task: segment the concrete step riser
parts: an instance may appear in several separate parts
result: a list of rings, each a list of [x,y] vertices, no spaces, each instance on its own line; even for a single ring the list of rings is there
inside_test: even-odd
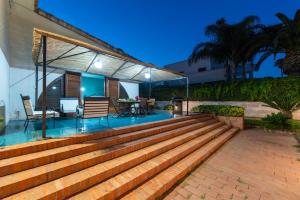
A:
[[[117,187],[105,192],[99,192],[98,197],[94,199],[116,199],[118,198],[127,192],[136,187],[150,178],[159,173],[168,167],[172,165],[183,158],[187,156],[212,140],[216,137],[220,135],[230,128],[231,127],[226,127],[228,128],[220,129],[212,135],[208,135],[200,140],[194,142],[190,144],[184,144],[185,146],[180,151],[176,150],[172,152],[172,157],[164,157],[164,159],[160,159],[160,164],[150,168],[149,168],[145,171],[139,174],[133,178],[126,181],[126,183],[121,184]],[[105,181],[104,184],[101,184],[97,187],[101,187],[106,188]],[[79,195],[81,196],[75,196],[74,199],[78,199],[83,196]],[[135,171],[139,171],[138,169]]]
[[[149,179],[149,178],[154,176],[159,173],[163,170],[169,167],[181,159],[187,156],[193,152],[194,151],[200,148],[207,143],[215,138],[217,136],[209,138],[208,139],[196,145],[191,147],[187,150],[185,151],[162,163],[157,167],[154,168],[144,173],[132,180],[126,184],[123,185],[112,192],[100,197],[94,199],[113,199],[118,198],[136,187]],[[222,132],[218,134],[219,135],[225,131]]]
[[[194,115],[196,116],[192,116],[180,118],[176,118],[174,119],[161,121],[148,123],[142,125],[138,125],[132,126],[126,128],[122,128],[114,130],[117,133],[112,135],[112,136],[117,135],[119,135],[142,130],[149,129],[161,126],[170,125],[176,123],[188,121],[194,119],[204,120],[202,119],[205,118],[212,118],[212,116],[210,115]],[[83,142],[91,140],[95,140],[103,138],[103,134],[101,131],[99,134],[95,133],[96,134],[91,134],[87,136],[82,138],[78,143]]]
[[[49,194],[43,197],[43,199],[51,199],[56,198],[60,199],[67,198],[73,195],[101,182],[106,179],[111,177],[122,172],[131,168],[152,158],[161,154],[176,147],[189,141],[199,136],[209,132],[221,126],[222,124],[223,123],[218,123],[214,125],[216,126],[212,126],[206,129],[187,137],[184,139],[177,140],[177,141],[164,146],[159,148],[160,149],[155,149],[140,156],[136,157],[129,162],[123,163],[110,169],[110,170],[105,171],[102,173],[96,174],[90,177],[78,182],[74,182],[70,183],[71,185],[66,186],[66,187]]]
[[[143,132],[145,133],[132,134],[128,133],[128,137],[126,134],[120,136],[115,139],[101,142],[92,144],[81,148],[74,149],[51,155],[44,156],[37,159],[27,160],[24,162],[15,163],[1,167],[0,168],[0,177],[3,176],[22,171],[40,166],[55,162],[83,154],[111,146],[131,141],[157,134],[186,126],[210,119],[205,117],[198,120],[185,121],[179,124],[167,126],[167,127],[158,128],[154,130],[148,131]]]
[[[61,147],[78,143],[84,142],[90,140],[99,139],[104,137],[108,137],[121,134],[128,133],[133,131],[137,131],[146,129],[178,122],[185,121],[191,119],[201,118],[209,115],[204,115],[200,116],[192,116],[162,121],[129,127],[117,128],[119,129],[104,131],[99,133],[95,133],[90,135],[81,135],[73,136],[66,138],[64,138],[57,140],[56,139],[47,141],[42,143],[38,142],[35,142],[29,145],[18,145],[15,147],[8,147],[0,150],[0,160],[9,158],[28,154],[47,150]]]
[[[213,120],[209,120],[209,121],[182,128],[177,130],[173,130],[174,132],[163,134],[148,140],[143,141],[132,145],[121,148],[91,159],[89,160],[83,160],[82,162],[52,171],[50,171],[47,173],[41,174],[37,176],[33,176],[29,179],[24,179],[18,182],[0,188],[0,194],[3,194],[3,196],[8,196],[13,194],[33,187],[56,179],[84,169],[98,164],[100,163],[129,153],[146,147],[172,138],[191,131],[216,123],[217,122]],[[214,128],[220,127],[217,125],[212,128],[207,130],[209,131]],[[15,190],[11,190],[12,187]],[[204,135],[206,132],[203,132]]]
[[[236,130],[222,140],[211,148],[204,154],[200,154],[196,159],[186,167],[182,169],[175,174],[173,172],[173,177],[165,183],[163,184],[158,185],[155,189],[150,190],[144,189],[149,192],[148,193],[143,195],[144,199],[150,200],[154,200],[159,198],[166,192],[173,187],[176,183],[182,179],[189,173],[203,162],[214,153],[232,137],[233,137],[236,132],[238,132],[238,130]],[[136,191],[133,191],[127,195],[123,198],[121,199],[124,200],[137,199],[139,193],[136,196]],[[157,175],[157,177],[162,176],[168,176],[164,174],[169,174],[173,170],[167,171],[170,169],[166,169],[168,170],[162,172],[162,173]],[[146,186],[142,185],[137,189],[141,189],[138,192],[144,191],[143,187],[148,187],[145,183]],[[153,191],[152,193],[148,191]],[[178,162],[182,162],[184,161],[180,161]]]
[[[191,140],[202,135],[211,131],[221,126],[219,125],[215,125],[217,126],[212,127],[204,132],[200,132],[192,137],[189,137],[184,140],[177,141],[176,143],[171,144],[151,153],[145,155],[139,158],[133,160],[123,165],[117,167],[113,171],[109,172],[109,176],[105,176],[106,172],[103,176],[103,174],[99,174],[96,176],[90,179],[85,180],[85,183],[81,182],[71,187],[69,187],[67,191],[61,191],[53,196],[49,197],[51,198],[58,195],[59,196],[63,198],[67,198],[79,192],[83,191],[92,186],[98,184],[104,180],[136,166],[161,154],[170,150]],[[206,140],[201,143],[196,147],[192,147],[189,149],[195,149],[200,147],[212,139],[211,137],[209,140]],[[179,155],[178,159],[181,158],[180,156],[188,154],[189,153],[184,153],[181,155]],[[104,197],[104,199],[114,199],[109,196],[108,197]],[[163,166],[156,168],[158,169],[162,169],[165,167]],[[133,187],[138,185],[132,184],[128,184]],[[122,190],[128,186],[123,187],[119,189]],[[218,133],[221,134],[222,132]]]

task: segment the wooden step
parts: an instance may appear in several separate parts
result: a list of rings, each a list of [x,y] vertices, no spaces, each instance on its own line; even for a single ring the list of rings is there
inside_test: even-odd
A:
[[[153,176],[191,153],[210,141],[230,128],[229,126],[225,125],[221,127],[204,135],[198,137],[175,148],[155,157],[144,162],[143,163],[105,181],[71,198],[72,199],[83,199],[84,197],[88,199],[115,199],[147,180],[149,177]]]
[[[206,143],[229,128],[226,124],[216,129],[216,123],[211,125],[207,126],[176,137],[159,143],[122,156],[85,169],[81,171],[63,177],[22,192],[11,196],[6,199],[63,199],[82,191],[105,180],[113,176],[131,168],[152,158],[161,154],[165,156],[164,152],[171,150],[180,154],[174,154],[175,160],[197,148]],[[182,154],[177,148],[180,144],[181,145],[179,149],[184,150]],[[212,131],[213,129],[217,130]]]
[[[217,122],[217,121],[213,119],[211,120],[205,121],[194,124],[173,130],[165,132],[148,137],[137,140],[131,141],[123,144],[117,145],[104,149],[95,151],[64,160],[23,171],[2,177],[0,177],[0,193],[2,197],[8,196],[13,194],[38,185],[45,183],[81,170],[111,159],[115,158],[140,149],[169,139],[188,132],[210,125],[216,124],[210,128],[216,128],[222,124]],[[211,129],[205,129],[208,131]]]
[[[75,134],[67,137],[61,138],[50,139],[38,141],[31,142],[10,146],[0,148],[0,160],[32,153],[43,151],[73,144],[84,142],[89,140],[93,140],[111,136],[137,131],[165,125],[192,119],[194,119],[211,116],[212,115],[197,115],[193,116],[189,116],[170,119],[153,122],[146,123],[124,127],[116,128],[98,132],[94,132],[93,134]]]
[[[83,143],[80,143],[61,147],[39,152],[33,153],[11,158],[5,159],[0,160],[0,176],[4,176],[10,174],[22,171],[61,160],[97,150],[103,148],[114,145],[119,144],[149,136],[163,132],[175,129],[211,119],[210,117],[200,117],[202,118],[191,119],[180,122],[160,126],[144,130],[137,131],[114,136],[103,138],[96,140],[87,141]]]
[[[149,180],[139,187],[135,189],[121,199],[124,200],[153,200],[157,199],[161,196],[189,173],[202,162],[206,159],[225,143],[228,140],[235,134],[240,130],[236,128],[232,128],[219,137],[207,144],[190,155],[157,175]]]

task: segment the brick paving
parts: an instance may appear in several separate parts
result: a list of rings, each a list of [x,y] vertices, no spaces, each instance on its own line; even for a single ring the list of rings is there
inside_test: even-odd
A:
[[[197,168],[168,194],[164,199],[167,200],[178,200],[182,199],[197,200],[208,200],[212,199],[221,200],[225,199],[228,200],[300,200],[300,154],[294,146],[297,144],[296,140],[291,136],[273,133],[269,133],[259,129],[250,129],[241,132],[226,144],[216,153],[205,162]]]

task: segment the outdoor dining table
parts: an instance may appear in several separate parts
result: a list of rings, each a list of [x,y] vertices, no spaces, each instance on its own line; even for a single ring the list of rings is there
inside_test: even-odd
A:
[[[138,114],[137,109],[137,108],[136,104],[140,104],[140,100],[119,100],[117,101],[119,105],[119,110],[121,111],[121,115],[127,116],[129,115],[133,115],[133,116]]]

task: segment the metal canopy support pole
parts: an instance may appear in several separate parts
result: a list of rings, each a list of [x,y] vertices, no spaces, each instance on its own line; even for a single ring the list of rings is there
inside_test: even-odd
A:
[[[42,137],[45,138],[46,138],[46,106],[47,102],[46,97],[46,74],[47,56],[47,40],[46,36],[42,36],[43,44],[43,66],[42,64],[43,68],[42,73],[43,78],[42,97]]]
[[[186,94],[187,108],[187,115],[189,115],[189,79],[190,78],[186,77]]]
[[[151,68],[149,68],[149,76],[150,74],[149,81],[149,90],[148,99],[152,98],[151,97],[152,83],[152,79]]]
[[[35,110],[37,110],[38,100],[38,80],[39,82],[38,77],[38,65],[36,65],[35,72]]]

